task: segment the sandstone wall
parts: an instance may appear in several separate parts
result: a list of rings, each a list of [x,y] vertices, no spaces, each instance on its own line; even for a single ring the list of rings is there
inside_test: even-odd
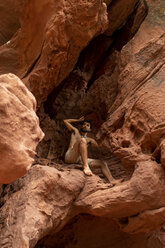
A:
[[[145,1],[114,1],[105,1],[108,7],[100,0],[82,1],[62,1],[45,0],[39,5],[37,1],[28,1],[15,1],[21,27],[9,42],[0,47],[0,63],[1,73],[13,72],[22,79],[25,84],[37,98],[38,112],[45,137],[38,147],[36,157],[32,167],[26,175],[8,185],[3,185],[1,189],[1,235],[0,244],[1,248],[10,247],[52,247],[56,245],[67,247],[88,247],[84,240],[87,236],[90,240],[89,247],[97,242],[98,247],[122,247],[164,248],[164,218],[165,214],[164,185],[165,175],[164,171],[165,159],[164,98],[165,94],[164,81],[165,65],[164,2],[151,0]],[[8,84],[1,82],[2,96],[2,118],[7,112],[3,113],[6,106],[10,106],[11,119],[6,117],[1,119],[3,126],[3,134],[7,133],[8,141],[12,141],[13,147],[12,157],[17,167],[20,158],[24,171],[32,164],[31,156],[42,134],[38,126],[38,120],[34,112],[34,99],[18,78],[10,75],[5,76]],[[100,147],[99,151],[90,151],[90,154],[106,161],[115,178],[124,178],[123,182],[113,188],[97,170],[93,170],[94,174],[90,178],[84,175],[81,166],[75,165],[66,166],[63,161],[63,156],[68,144],[69,135],[63,124],[63,118],[78,118],[82,115],[93,120],[93,133],[96,137]],[[11,97],[10,77],[15,77],[16,88]],[[92,231],[81,236],[83,226],[88,226]],[[106,227],[111,229],[116,238],[110,236],[107,231],[101,231]],[[19,98],[18,89],[23,89],[23,98]],[[24,147],[23,156],[16,147]],[[12,161],[5,155],[4,163]],[[19,123],[17,131],[13,128],[17,126],[14,120]],[[5,183],[10,182],[5,173]],[[3,143],[1,150],[7,151]],[[100,223],[104,223],[104,227],[100,228]],[[63,244],[59,237],[66,241]],[[104,239],[99,238],[100,232]],[[5,124],[10,133],[5,130]],[[97,239],[92,238],[98,234]],[[115,240],[120,238],[119,243]]]

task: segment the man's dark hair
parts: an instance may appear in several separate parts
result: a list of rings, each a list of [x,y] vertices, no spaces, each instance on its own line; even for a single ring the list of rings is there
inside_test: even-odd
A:
[[[86,119],[82,121],[81,124],[82,125],[86,122],[90,124],[90,128],[92,129],[92,122],[93,121],[89,120]]]

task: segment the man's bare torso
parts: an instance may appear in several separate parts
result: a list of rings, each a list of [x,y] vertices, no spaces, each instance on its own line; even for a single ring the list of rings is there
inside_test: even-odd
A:
[[[87,145],[91,142],[91,138],[82,136],[78,130],[74,130],[71,135],[70,142],[68,149],[68,150],[74,147],[74,146],[82,137],[86,140],[87,144]]]

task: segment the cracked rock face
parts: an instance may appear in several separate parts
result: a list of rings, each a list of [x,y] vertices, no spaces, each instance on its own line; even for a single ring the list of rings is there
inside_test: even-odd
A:
[[[39,126],[39,122],[38,118],[35,113],[36,107],[36,101],[34,97],[31,93],[22,82],[19,78],[12,74],[6,74],[0,76],[0,148],[1,152],[0,175],[0,183],[9,183],[14,180],[23,175],[24,175],[31,166],[33,162],[33,158],[35,154],[35,150],[38,143],[43,137],[44,135]]]

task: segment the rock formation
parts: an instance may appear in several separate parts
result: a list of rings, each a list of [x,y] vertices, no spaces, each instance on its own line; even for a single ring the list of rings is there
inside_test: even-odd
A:
[[[106,131],[106,144],[110,138],[111,147],[115,155],[120,157],[123,165],[131,164],[131,165],[138,161],[154,158],[160,162],[161,158],[157,151],[162,149],[162,155],[164,160],[162,141],[164,140],[164,110],[165,82],[164,78],[165,66],[165,51],[164,46],[165,42],[164,29],[164,25],[161,16],[161,5],[155,7],[160,9],[160,19],[158,19],[158,23],[153,21],[156,19],[151,15],[148,16],[133,40],[124,47],[121,52],[117,67],[118,75],[118,93],[113,105],[108,109],[107,120],[103,125],[100,137],[104,135],[104,127]],[[151,12],[157,11],[154,8]],[[154,26],[154,31],[152,31]]]
[[[0,1],[0,14],[1,18],[0,19],[1,23],[0,28],[0,45],[2,45],[9,41],[11,38],[20,27],[20,25],[17,13],[16,12],[14,4],[12,0],[7,0],[4,2],[5,1]]]
[[[18,178],[24,175],[31,166],[32,165],[36,147],[38,143],[43,137],[44,135],[39,126],[39,122],[38,118],[35,113],[36,109],[36,101],[34,97],[31,93],[21,81],[19,78],[12,74],[6,74],[0,76],[0,148],[1,152],[0,175],[0,183],[9,183]]]
[[[61,247],[96,247],[103,248],[110,247],[117,248],[121,247],[130,248],[163,248],[165,244],[165,202],[164,198],[165,164],[165,107],[165,82],[164,78],[165,70],[165,18],[164,14],[165,8],[163,1],[145,0],[123,1],[103,1],[98,0],[82,1],[44,0],[39,6],[37,1],[15,1],[15,3],[21,27],[9,42],[0,47],[0,53],[1,73],[13,72],[22,79],[24,83],[36,97],[38,106],[37,111],[45,137],[38,146],[35,161],[27,174],[8,185],[3,185],[1,189],[0,247],[26,248]],[[98,170],[94,170],[94,175],[88,177],[83,174],[81,166],[77,165],[65,165],[63,161],[64,152],[68,144],[69,134],[63,124],[63,118],[78,118],[82,115],[93,120],[93,133],[96,137],[100,145],[99,152],[91,149],[88,154],[105,160],[115,178],[123,178],[124,182],[114,187],[110,186]],[[31,125],[27,132],[20,128],[19,143],[23,141],[22,137],[27,133],[29,143],[35,149],[36,134],[42,135],[38,127],[34,133],[33,122],[25,122]],[[24,128],[21,112],[17,110],[20,122]],[[34,116],[33,107],[29,107],[31,112]],[[14,102],[13,108],[18,105]]]
[[[46,0],[39,2],[36,0],[27,4],[26,1],[22,1],[22,2],[15,0],[16,5],[21,27],[15,36],[7,43],[3,47],[0,51],[0,58],[5,58],[5,63],[1,60],[0,69],[1,67],[0,73],[12,72],[19,76],[25,83],[36,97],[39,103],[46,99],[47,95],[64,79],[73,68],[81,51],[93,37],[105,31],[108,24],[106,8],[106,4],[99,0],[91,1],[77,1],[73,0],[68,2],[63,0],[58,1],[52,0]]]

